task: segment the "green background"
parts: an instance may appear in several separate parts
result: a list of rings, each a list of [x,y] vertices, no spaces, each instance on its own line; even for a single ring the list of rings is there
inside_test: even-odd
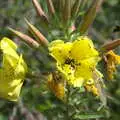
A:
[[[11,27],[29,35],[29,31],[27,30],[27,26],[24,19],[25,18],[29,19],[36,27],[43,31],[45,35],[49,36],[48,33],[44,32],[42,28],[42,24],[39,20],[39,18],[36,14],[35,10],[32,4],[31,0],[0,0],[0,40],[5,36],[10,38],[14,40],[20,47],[20,52],[22,52],[27,63],[30,71],[34,71],[38,73],[35,77],[29,76],[25,81],[22,90],[20,100],[22,101],[17,103],[10,102],[6,100],[0,99],[0,120],[48,120],[68,120],[64,117],[66,110],[66,106],[63,102],[58,99],[51,93],[46,84],[47,79],[46,75],[42,75],[41,73],[52,70],[50,64],[48,57],[42,49],[39,51],[34,50],[29,47],[22,42],[21,42],[19,38],[12,34],[8,29],[8,27]],[[108,108],[103,108],[99,111],[96,111],[100,105],[100,101],[93,96],[92,94],[88,93],[83,93],[81,89],[78,89],[75,95],[71,97],[75,99],[70,99],[70,103],[69,110],[72,115],[73,109],[76,114],[75,120],[91,120],[89,119],[96,120],[120,120],[120,68],[118,65],[118,71],[115,75],[115,81],[105,81],[107,84],[107,90],[110,94],[110,97],[108,99]],[[89,35],[94,41],[98,47],[104,43],[110,40],[120,38],[120,32],[114,33],[112,32],[115,26],[120,24],[120,0],[106,0],[103,5],[100,11],[97,15],[95,20],[93,24],[89,30]],[[119,46],[116,50],[117,53],[120,54]],[[44,5],[45,0],[38,0]],[[79,18],[76,24],[79,24]],[[89,6],[89,2],[88,4],[85,6]],[[74,89],[71,91],[75,91]]]

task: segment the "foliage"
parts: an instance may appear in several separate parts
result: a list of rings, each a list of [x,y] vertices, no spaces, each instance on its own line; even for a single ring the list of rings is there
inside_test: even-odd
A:
[[[6,101],[1,99],[0,102],[0,119],[5,120],[9,118],[11,120],[17,119],[24,120],[24,119],[28,120],[41,119],[46,120],[44,119],[53,120],[68,120],[73,118],[75,120],[83,119],[84,120],[94,119],[115,120],[119,120],[120,116],[120,82],[120,78],[119,74],[115,74],[114,81],[110,82],[106,81],[107,92],[110,94],[107,94],[108,100],[108,107],[104,108],[99,108],[101,103],[98,97],[96,97],[91,93],[86,92],[85,88],[74,88],[70,87],[69,89],[71,92],[68,91],[68,96],[70,96],[68,99],[69,105],[62,101],[57,98],[49,89],[46,83],[47,83],[48,76],[47,72],[54,71],[55,67],[51,61],[56,61],[47,54],[47,50],[42,47],[38,49],[32,49],[28,46],[23,44],[22,42],[18,42],[18,38],[13,35],[7,28],[9,25],[13,28],[17,29],[30,35],[30,31],[27,31],[25,22],[23,17],[25,17],[31,21],[45,35],[49,41],[51,41],[58,38],[66,41],[69,37],[67,34],[65,38],[63,38],[65,30],[61,34],[60,30],[66,26],[61,24],[58,30],[58,20],[61,16],[60,14],[58,19],[56,16],[53,22],[52,20],[52,26],[48,28],[38,17],[35,12],[31,1],[19,0],[13,1],[15,0],[7,0],[1,2],[0,13],[1,18],[0,23],[0,38],[7,36],[12,39],[13,37],[20,47],[20,52],[24,54],[23,56],[27,63],[29,68],[29,73],[26,80],[25,80],[20,99],[18,103],[14,103]],[[118,0],[112,0],[110,1],[105,1],[91,28],[89,30],[89,35],[94,41],[95,39],[96,46],[100,46],[103,43],[109,39],[113,39],[120,37],[119,32],[113,34],[112,31],[117,22],[118,26],[120,23],[120,15],[118,11],[120,10],[120,5],[119,7],[120,1]],[[90,6],[91,2],[87,2],[82,9],[81,7],[81,11],[79,18],[77,18],[76,26],[79,26],[79,22],[84,14],[86,9]],[[47,14],[48,11],[44,0],[39,0],[39,1]],[[104,68],[100,67],[100,71],[104,71]],[[72,40],[77,36],[72,36],[71,42]],[[36,39],[33,33],[32,37]],[[119,53],[119,48],[117,48],[117,52]],[[71,32],[71,28],[67,33]],[[56,8],[58,7],[56,3]],[[68,19],[67,17],[63,19]],[[29,21],[28,23],[30,28]],[[80,31],[76,31],[77,33]],[[119,66],[118,69],[119,72]],[[52,14],[51,17],[52,19]],[[84,31],[85,27],[83,30]],[[69,113],[68,111],[69,108]]]

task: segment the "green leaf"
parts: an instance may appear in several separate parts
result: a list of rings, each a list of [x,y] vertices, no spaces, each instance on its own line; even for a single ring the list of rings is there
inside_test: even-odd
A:
[[[1,114],[0,115],[0,120],[7,120],[7,117],[6,117]]]
[[[80,120],[89,119],[93,119],[104,118],[104,115],[98,114],[86,114],[82,115],[75,115],[75,117],[73,118],[78,119],[82,119]]]

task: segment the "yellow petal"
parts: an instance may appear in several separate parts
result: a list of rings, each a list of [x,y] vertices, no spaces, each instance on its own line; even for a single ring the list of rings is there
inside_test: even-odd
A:
[[[61,40],[57,40],[52,42],[51,42],[49,46],[49,50],[51,55],[52,56],[58,61],[56,62],[63,63],[64,63],[65,59],[67,58],[72,45],[70,42],[64,43],[65,42]]]
[[[89,38],[85,37],[79,37],[77,41],[76,39],[73,43],[73,45],[71,49],[71,54],[72,58],[79,61],[80,60],[86,59],[90,57],[97,56],[98,56],[98,53],[94,47],[92,42]]]
[[[70,81],[74,88],[75,87],[79,87],[83,86],[84,82],[85,82],[84,78],[80,77],[78,78],[71,79],[71,81]]]
[[[18,58],[18,56],[16,52],[17,48],[16,44],[9,39],[7,38],[3,38],[0,42],[0,49],[2,50],[3,54],[7,54],[12,56],[16,58]]]
[[[13,101],[17,101],[17,100],[19,96],[20,92],[23,82],[25,75],[27,71],[27,66],[22,57],[22,55],[19,56],[16,51],[17,47],[17,45],[9,39],[7,38],[5,38],[1,40],[0,44],[0,48],[2,51],[3,55],[2,68],[0,70],[0,97]]]
[[[8,38],[5,37],[0,41],[1,45],[1,49],[9,48],[16,50],[17,49],[17,45],[12,41]],[[7,49],[7,50],[8,50],[9,49]]]
[[[96,85],[85,85],[85,87],[88,92],[92,92],[94,95],[99,96],[98,89],[94,86]]]

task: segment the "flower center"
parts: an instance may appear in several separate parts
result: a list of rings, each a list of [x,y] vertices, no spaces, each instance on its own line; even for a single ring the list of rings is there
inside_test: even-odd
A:
[[[67,58],[65,61],[65,64],[71,65],[71,67],[75,68],[75,60],[71,58]]]

